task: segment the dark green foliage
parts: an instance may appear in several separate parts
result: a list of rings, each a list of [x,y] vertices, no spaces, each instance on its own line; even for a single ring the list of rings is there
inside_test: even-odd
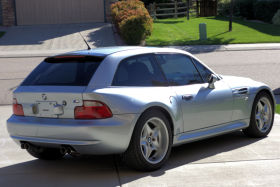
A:
[[[271,22],[272,19],[275,14],[280,7],[280,0],[234,0],[234,16],[238,17],[242,17],[248,19],[254,19],[263,21],[267,22]],[[223,0],[225,1],[221,1],[218,5],[218,12],[220,15],[227,16],[229,15],[230,4],[230,0]]]
[[[142,0],[140,1],[144,2],[145,5],[148,5],[155,2],[156,3],[161,3],[174,2],[170,0]]]
[[[272,20],[272,23],[276,25],[280,25],[280,9],[279,9],[274,16]]]
[[[263,1],[257,1],[254,5],[255,18],[259,20],[261,20],[267,22],[271,22],[272,19],[275,14],[280,7],[280,0],[275,0],[267,1],[261,0]]]
[[[239,10],[239,16],[244,17],[248,19],[254,19],[254,3],[257,1],[255,0],[238,0],[237,2],[236,9]]]

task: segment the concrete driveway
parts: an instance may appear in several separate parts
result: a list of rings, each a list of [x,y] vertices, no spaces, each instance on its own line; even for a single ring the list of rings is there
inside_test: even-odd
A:
[[[138,172],[117,164],[114,156],[86,156],[73,158],[69,156],[62,160],[56,161],[42,161],[35,159],[19,148],[8,136],[5,125],[5,121],[11,114],[11,106],[1,106],[0,109],[0,178],[0,186],[26,186],[30,187],[35,186],[69,186],[129,186],[216,186],[279,186],[280,180],[280,119],[279,115],[276,116],[274,126],[268,137],[261,139],[253,139],[245,137],[241,132],[237,132],[222,136],[184,145],[173,149],[168,163],[160,170],[153,172]]]
[[[81,24],[40,25],[24,26],[17,26],[6,28],[0,26],[0,30],[6,31],[5,35],[0,39],[0,56],[24,56],[29,55],[36,56],[41,56],[41,54],[48,55],[65,52],[79,50],[83,49],[87,49],[87,46],[83,39],[84,38],[89,45],[93,48],[97,47],[114,46],[116,45],[112,29],[111,24],[105,23],[85,23]]]

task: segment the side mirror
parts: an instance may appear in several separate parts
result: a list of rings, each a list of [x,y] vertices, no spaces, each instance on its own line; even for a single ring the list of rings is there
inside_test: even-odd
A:
[[[216,88],[215,87],[214,83],[217,81],[218,81],[218,79],[217,75],[213,74],[212,73],[209,77],[208,82],[209,83],[208,88],[212,89]]]

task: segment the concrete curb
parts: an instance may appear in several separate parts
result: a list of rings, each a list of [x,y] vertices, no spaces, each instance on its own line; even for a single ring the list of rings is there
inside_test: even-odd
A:
[[[227,51],[242,51],[261,50],[280,50],[280,43],[262,43],[258,44],[238,44],[220,45],[195,45],[177,46],[166,46],[169,47],[184,50],[190,52],[197,53],[208,52]]]

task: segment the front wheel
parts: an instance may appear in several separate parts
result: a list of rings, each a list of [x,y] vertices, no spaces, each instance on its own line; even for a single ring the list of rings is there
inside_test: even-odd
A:
[[[261,92],[261,93],[257,95],[253,104],[253,106],[251,114],[250,124],[248,128],[244,129],[243,128],[243,133],[248,136],[258,138],[267,136],[271,130],[273,125],[274,117],[274,107],[273,102],[269,94],[265,93],[266,92]]]
[[[169,156],[171,149],[172,142],[172,138],[171,125],[165,115],[159,111],[155,110],[150,111],[146,112],[141,116],[136,125],[128,150],[124,153],[123,158],[126,163],[130,166],[138,170],[146,171],[150,171],[158,169],[165,163]]]

